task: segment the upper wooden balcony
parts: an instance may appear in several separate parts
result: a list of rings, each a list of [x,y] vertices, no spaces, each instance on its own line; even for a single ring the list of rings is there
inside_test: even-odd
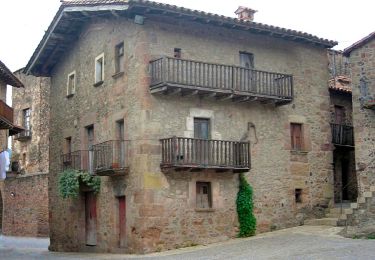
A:
[[[0,100],[0,119],[3,119],[1,120],[0,121],[0,129],[8,129],[10,124],[13,124],[13,117],[14,111],[13,113],[13,108],[9,106],[2,100]]]
[[[62,165],[62,170],[71,169],[82,171],[86,171],[94,175],[103,176],[115,176],[124,175],[128,173],[129,167],[129,141],[119,140],[113,140],[94,145],[90,150],[81,150],[61,155]]]
[[[257,101],[274,103],[280,105],[288,103],[293,100],[293,79],[292,75],[248,69],[243,67],[229,65],[209,63],[168,57],[161,57],[150,62],[151,83],[150,88],[151,93],[174,94],[181,94],[182,96],[193,95],[198,95],[202,97],[214,97],[219,100],[231,100],[235,102],[244,102]]]
[[[247,172],[250,168],[250,143],[248,142],[225,141],[221,140],[209,140],[192,138],[176,137],[161,139],[162,147],[162,156],[161,169],[167,169],[197,171],[205,169],[213,169],[217,171]]]
[[[354,140],[353,127],[351,126],[339,124],[333,124],[332,122],[331,126],[332,138],[332,143],[339,146],[343,146],[354,147]]]

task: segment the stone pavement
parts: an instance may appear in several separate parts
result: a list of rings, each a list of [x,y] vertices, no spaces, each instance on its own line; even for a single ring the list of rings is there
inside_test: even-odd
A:
[[[375,259],[375,240],[364,240],[344,238],[336,234],[343,229],[338,227],[316,226],[303,226],[292,228],[259,235],[255,237],[243,239],[237,239],[205,246],[199,246],[174,250],[146,255],[122,255],[78,253],[64,253],[48,252],[47,248],[49,243],[48,239],[32,238],[0,237],[0,259],[99,259],[145,259],[149,260],[170,259],[188,260],[193,259],[224,259],[228,260],[237,259],[346,259]]]

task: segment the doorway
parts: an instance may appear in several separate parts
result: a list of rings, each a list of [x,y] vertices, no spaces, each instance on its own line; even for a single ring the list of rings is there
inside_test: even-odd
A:
[[[86,192],[85,195],[85,220],[86,240],[86,245],[89,246],[96,246],[97,239],[96,234],[97,217],[96,206],[96,197],[94,193],[95,192]]]

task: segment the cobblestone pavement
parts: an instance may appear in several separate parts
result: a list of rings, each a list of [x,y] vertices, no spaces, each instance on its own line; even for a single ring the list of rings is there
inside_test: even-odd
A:
[[[32,238],[0,237],[0,259],[68,259],[148,259],[146,260],[171,259],[187,260],[194,259],[224,259],[228,260],[237,259],[328,259],[375,259],[375,240],[369,240],[349,239],[336,235],[342,228],[302,226],[259,235],[253,238],[237,239],[205,246],[199,246],[146,255],[129,255],[74,253],[67,253],[47,252],[48,243],[48,239]]]

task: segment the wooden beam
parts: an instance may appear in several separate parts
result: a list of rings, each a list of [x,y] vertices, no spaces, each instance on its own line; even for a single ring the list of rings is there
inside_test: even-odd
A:
[[[181,92],[181,88],[177,88],[175,89],[168,89],[162,94],[169,95],[175,95]]]
[[[117,18],[121,17],[120,16],[119,13],[118,13],[114,10],[109,11],[111,12],[111,14]]]
[[[200,97],[203,98],[212,98],[216,96],[218,94],[215,92],[210,93],[200,94]]]
[[[247,96],[242,96],[240,97],[236,97],[232,98],[233,103],[234,102],[238,102],[238,103],[242,102],[246,102],[246,101],[250,100],[251,97]]]
[[[233,98],[234,95],[232,94],[226,94],[228,95],[223,95],[216,97],[217,100],[222,101],[227,100]]]
[[[198,90],[190,90],[186,91],[186,90],[182,92],[181,91],[181,96],[191,96],[196,95],[198,94]]]

